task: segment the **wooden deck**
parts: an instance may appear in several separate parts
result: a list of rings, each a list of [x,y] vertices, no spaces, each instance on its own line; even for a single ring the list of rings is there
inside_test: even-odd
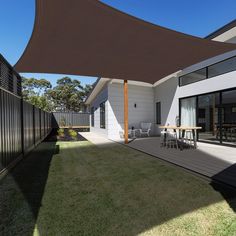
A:
[[[136,139],[129,143],[128,145],[133,148],[174,164],[212,179],[225,183],[234,187],[236,187],[236,148],[209,144],[203,143],[198,143],[198,149],[184,149],[183,151],[172,148],[160,147],[160,137],[151,137],[149,138]]]

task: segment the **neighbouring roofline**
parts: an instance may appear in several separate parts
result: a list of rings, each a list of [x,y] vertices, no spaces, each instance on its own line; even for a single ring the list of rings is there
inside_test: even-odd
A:
[[[211,33],[204,38],[207,39],[213,39],[218,36],[222,34],[235,27],[236,27],[236,19],[234,19],[234,20],[223,26]]]

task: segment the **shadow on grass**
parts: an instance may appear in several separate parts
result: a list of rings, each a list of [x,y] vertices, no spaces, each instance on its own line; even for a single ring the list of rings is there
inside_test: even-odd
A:
[[[148,155],[118,144],[107,144],[99,148],[86,142],[59,142],[61,152],[58,152],[58,147],[55,143],[49,142],[42,144],[26,159],[17,166],[11,174],[2,181],[0,187],[5,193],[1,199],[1,209],[3,213],[3,225],[0,232],[4,232],[8,235],[32,235],[37,219],[37,228],[40,235],[136,235],[149,230],[155,226],[159,226],[171,220],[221,202],[225,199],[235,212],[235,191],[221,185],[212,183],[212,187],[206,182],[186,172],[162,162]],[[212,208],[205,216],[206,220],[219,213],[224,219],[224,209],[218,212]],[[215,225],[225,224],[216,220]],[[55,153],[59,154],[51,161]],[[183,227],[177,223],[176,228]],[[51,163],[49,178],[48,172]],[[11,202],[11,197],[16,202]],[[197,228],[198,223],[194,222]],[[219,195],[215,190],[221,193]]]
[[[227,168],[226,168],[212,177],[212,182],[211,184],[212,186],[215,190],[220,192],[224,198],[235,212],[236,212],[236,186],[235,188],[236,182],[236,164],[234,164]],[[234,186],[225,186],[223,183],[224,182],[228,182],[232,184],[232,182]],[[219,181],[222,182],[220,185]]]
[[[35,224],[41,204],[48,176],[51,161],[54,154],[59,151],[59,146],[52,142],[50,143],[45,143],[41,144],[37,147],[23,160],[5,177],[1,180],[0,185],[1,195],[0,199],[1,213],[1,218],[0,222],[1,224],[0,235],[33,235]]]
[[[213,188],[215,191],[219,192],[222,196],[227,202],[233,211],[236,213],[236,189],[233,188],[229,186],[224,185],[224,184],[212,181],[210,184]]]

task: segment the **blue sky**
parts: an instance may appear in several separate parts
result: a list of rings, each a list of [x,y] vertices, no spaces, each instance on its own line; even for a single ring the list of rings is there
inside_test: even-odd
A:
[[[165,27],[196,36],[203,37],[236,18],[236,0],[230,0],[177,0],[126,0],[120,1],[116,0],[103,0],[103,2],[118,9],[142,19]],[[0,27],[1,31],[0,44],[0,53],[13,65],[15,64],[22,54],[30,38],[33,28],[35,9],[35,0],[0,0]],[[58,78],[62,77],[62,75],[34,74],[22,74],[27,77],[45,78],[50,80],[54,84]],[[84,84],[94,82],[96,78],[77,76],[70,76],[79,80]]]

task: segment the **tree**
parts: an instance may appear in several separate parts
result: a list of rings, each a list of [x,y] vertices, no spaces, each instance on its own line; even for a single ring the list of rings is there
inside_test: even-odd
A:
[[[48,91],[48,93],[51,97],[55,106],[56,111],[71,111],[78,112],[82,110],[83,104],[84,91],[82,90],[84,89],[79,80],[72,80],[72,79],[68,77],[64,77],[62,78],[57,80],[57,86],[56,86],[52,89]]]
[[[83,102],[81,104],[81,109],[84,111],[88,110],[86,108],[88,107],[85,105],[85,101],[87,97],[88,97],[94,86],[94,84],[91,85],[87,84],[83,87],[83,92],[82,90],[83,94],[82,96],[83,98]]]
[[[80,81],[76,80],[72,80],[72,79],[68,77],[64,77],[57,80],[57,85],[53,89],[50,82],[45,79],[38,79],[32,78],[28,79],[26,78],[22,78],[23,96],[24,100],[25,100],[39,108],[50,112],[53,111],[72,111],[77,112],[86,110],[86,106],[85,106],[84,102],[86,98],[90,92],[93,86],[87,84],[84,86],[81,85]]]
[[[48,89],[52,88],[52,86],[50,82],[48,80],[44,79],[26,78],[22,77],[22,82],[23,94],[27,97],[28,94],[39,95],[45,94]]]
[[[91,91],[93,87],[93,85],[86,84],[83,88],[83,97],[85,100]]]
[[[22,86],[23,92],[22,90],[23,99],[26,101],[39,108],[49,112],[53,110],[53,104],[49,96],[48,95],[48,90],[52,88],[52,86],[50,82],[45,79],[38,79],[32,78],[28,79],[23,77],[22,80]]]

